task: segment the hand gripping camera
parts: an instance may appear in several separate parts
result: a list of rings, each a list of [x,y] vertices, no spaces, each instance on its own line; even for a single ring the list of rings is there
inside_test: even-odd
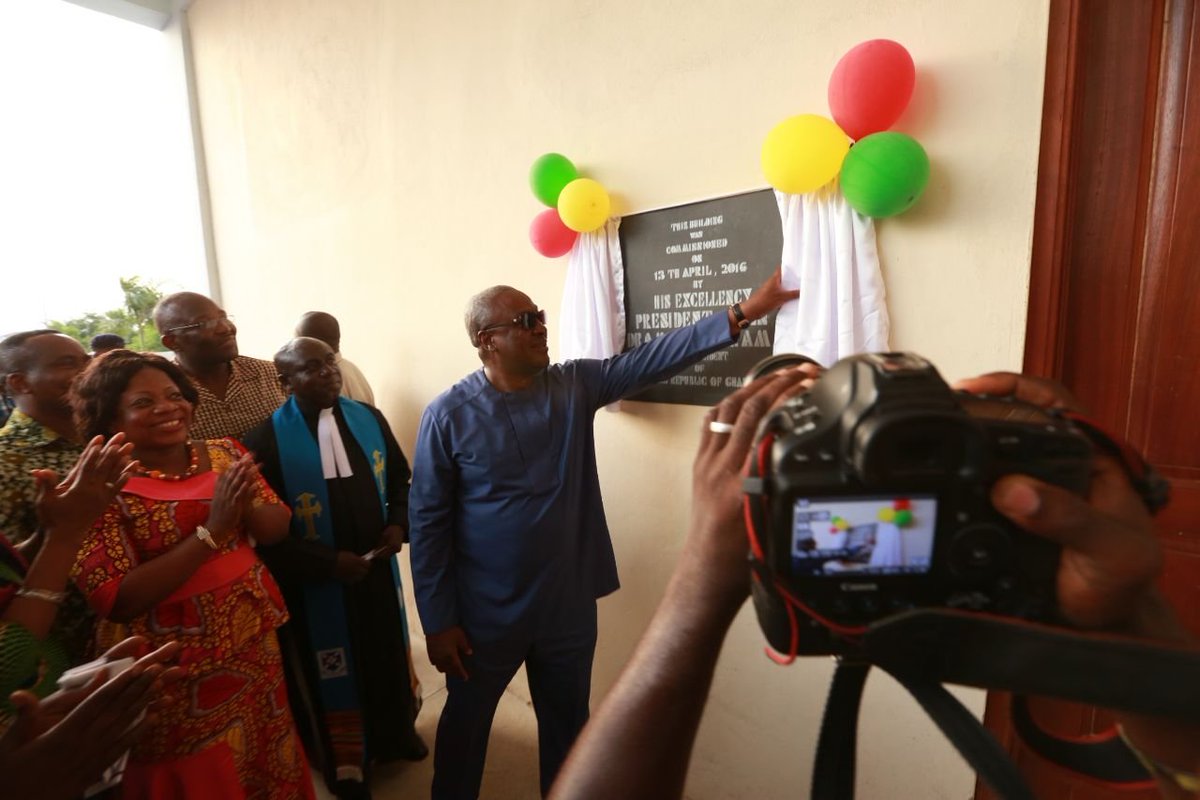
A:
[[[1089,488],[1094,450],[1116,458],[1151,513],[1166,504],[1168,484],[1133,452],[1084,419],[1011,400],[953,392],[928,362],[910,352],[850,356],[828,369],[808,393],[791,399],[764,419],[744,484],[755,606],[762,629],[782,664],[799,654],[839,656],[819,735],[810,797],[853,799],[857,720],[864,682],[872,666],[886,670],[911,693],[995,794],[1007,800],[1033,798],[1018,769],[980,723],[943,685],[949,683],[1012,691],[1012,720],[1017,734],[1042,757],[1097,780],[1124,786],[1146,781],[1147,771],[1114,730],[1084,742],[1059,738],[1041,729],[1028,711],[1025,695],[1039,695],[1194,721],[1200,718],[1200,694],[1182,698],[1177,687],[1190,684],[1200,668],[1200,651],[1104,633],[1078,631],[1059,625],[1055,589],[1060,549],[1051,542],[1018,529],[992,507],[988,493],[999,476],[1021,472],[1083,495]],[[748,378],[807,361],[803,356],[777,356],[760,363]]]
[[[912,353],[882,353],[847,357],[828,370],[810,391],[793,399],[765,419],[747,488],[759,574],[753,596],[761,627],[775,650],[808,655],[845,652],[841,633],[858,630],[876,620],[917,608],[967,609],[1026,619],[1049,620],[1054,616],[1058,547],[1051,542],[1019,530],[992,508],[988,494],[997,477],[1020,472],[1083,494],[1089,485],[1092,443],[1067,418],[1015,400],[980,397],[952,391],[929,362]],[[778,356],[757,366],[753,378],[796,361],[797,357]]]

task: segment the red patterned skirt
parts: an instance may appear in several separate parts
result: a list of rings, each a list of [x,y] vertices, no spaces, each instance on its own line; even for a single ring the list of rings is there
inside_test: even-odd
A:
[[[257,800],[288,800],[314,797],[308,767],[289,711],[278,643],[273,631],[250,644],[235,658],[187,680],[175,701],[162,710],[154,727],[133,750],[123,781],[120,797],[141,800],[209,800],[213,798]]]
[[[97,629],[98,642],[103,649],[131,634],[145,635],[155,647],[174,640],[183,645],[178,662],[186,676],[170,691],[170,699],[157,709],[155,722],[131,752],[119,795],[127,800],[288,800],[314,797],[308,765],[290,713],[275,627],[286,617],[282,600],[260,561],[255,560],[250,569],[232,581],[201,593],[167,600],[126,626],[103,619]]]

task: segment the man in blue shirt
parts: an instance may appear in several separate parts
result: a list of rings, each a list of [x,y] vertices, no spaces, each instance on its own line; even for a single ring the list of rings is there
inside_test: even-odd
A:
[[[538,725],[541,792],[546,795],[576,736],[587,720],[592,664],[596,640],[596,599],[619,588],[615,559],[603,509],[595,456],[593,421],[596,410],[673,374],[737,340],[742,328],[799,295],[782,289],[778,271],[743,302],[605,361],[583,359],[550,366],[544,314],[526,295],[508,286],[492,287],[473,298],[466,313],[466,330],[484,365],[435,399],[423,413],[418,433],[410,497],[410,549],[415,593],[432,664],[447,675],[448,698],[436,734],[433,798],[471,798],[478,796],[493,716],[500,697],[522,663],[526,665]]]

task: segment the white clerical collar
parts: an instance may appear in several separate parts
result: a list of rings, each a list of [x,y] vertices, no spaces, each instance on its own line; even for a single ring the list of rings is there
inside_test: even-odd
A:
[[[322,465],[323,477],[327,479],[339,477],[349,477],[353,475],[341,435],[338,430],[332,407],[319,411],[317,431],[317,439],[319,447]]]

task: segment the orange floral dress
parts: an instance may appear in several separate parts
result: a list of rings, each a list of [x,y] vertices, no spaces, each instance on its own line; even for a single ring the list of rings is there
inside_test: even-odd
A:
[[[183,646],[178,663],[187,674],[149,731],[134,748],[122,783],[121,798],[286,800],[314,797],[310,776],[289,709],[275,629],[288,619],[281,593],[242,531],[193,574],[185,584],[147,613],[125,624],[108,620],[121,581],[132,569],[159,556],[194,534],[196,527],[208,519],[210,499],[214,479],[246,451],[230,438],[206,441],[212,471],[181,481],[142,479],[130,482],[93,528],[80,551],[75,570],[76,582],[101,617],[96,634],[100,651],[131,635],[145,636],[154,647],[176,640]],[[280,504],[279,499],[260,476],[254,504]]]

